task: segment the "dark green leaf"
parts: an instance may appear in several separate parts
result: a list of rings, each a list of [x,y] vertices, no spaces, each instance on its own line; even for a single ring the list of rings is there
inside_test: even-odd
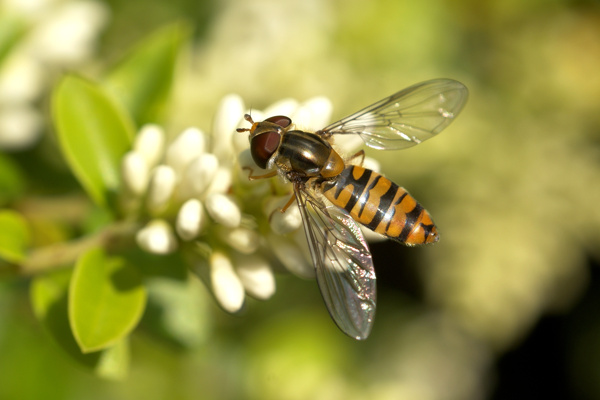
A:
[[[15,163],[9,158],[1,154],[0,155],[0,205],[6,204],[8,202],[19,196],[23,190],[24,186],[23,177],[21,172]]]

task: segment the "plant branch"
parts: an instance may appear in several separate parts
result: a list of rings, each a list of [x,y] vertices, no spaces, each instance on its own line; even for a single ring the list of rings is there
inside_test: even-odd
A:
[[[98,247],[103,247],[107,252],[112,252],[131,247],[134,243],[135,234],[139,228],[139,224],[132,222],[122,222],[107,226],[105,229],[94,234],[72,241],[59,243],[35,249],[31,251],[27,259],[18,266],[16,271],[19,275],[32,276],[50,270],[69,267],[73,266],[80,255],[91,248]]]

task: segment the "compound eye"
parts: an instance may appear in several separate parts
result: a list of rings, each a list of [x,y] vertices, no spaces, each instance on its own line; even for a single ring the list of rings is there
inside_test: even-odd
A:
[[[291,123],[292,122],[290,118],[285,116],[275,116],[268,118],[264,121],[274,123],[282,127],[283,128],[287,128]]]
[[[275,131],[267,131],[251,138],[250,148],[252,157],[257,166],[263,169],[267,168],[268,161],[277,150],[279,146],[281,135]]]

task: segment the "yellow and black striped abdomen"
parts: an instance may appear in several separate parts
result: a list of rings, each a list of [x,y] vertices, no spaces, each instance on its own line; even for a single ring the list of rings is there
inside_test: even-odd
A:
[[[376,232],[408,245],[422,244],[436,242],[438,238],[437,230],[429,214],[407,191],[376,172],[357,166],[350,165],[346,167],[342,173],[334,180],[323,182],[323,195],[335,205],[348,211],[353,219]]]

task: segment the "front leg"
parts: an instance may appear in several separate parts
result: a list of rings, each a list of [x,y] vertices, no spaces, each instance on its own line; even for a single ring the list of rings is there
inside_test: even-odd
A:
[[[360,162],[357,164],[354,165],[362,166],[364,162],[365,158],[365,151],[361,149],[360,151],[359,151],[348,159],[348,162],[352,161],[357,158],[360,158]]]
[[[265,174],[261,175],[253,175],[254,170],[250,167],[244,166],[246,167],[242,167],[243,170],[248,170],[249,172],[248,179],[252,181],[252,180],[256,180],[263,179],[271,178],[277,175],[277,170],[274,170]]]

